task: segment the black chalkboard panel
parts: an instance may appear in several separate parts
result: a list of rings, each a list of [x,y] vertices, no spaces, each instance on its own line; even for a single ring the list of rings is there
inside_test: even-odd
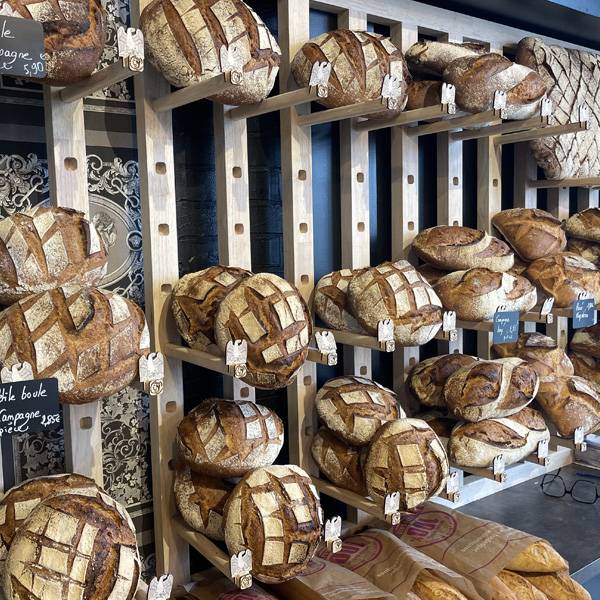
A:
[[[44,36],[41,23],[28,19],[12,17],[1,15],[0,20],[0,74],[6,74],[15,77],[27,77],[42,78],[46,76],[44,45]]]

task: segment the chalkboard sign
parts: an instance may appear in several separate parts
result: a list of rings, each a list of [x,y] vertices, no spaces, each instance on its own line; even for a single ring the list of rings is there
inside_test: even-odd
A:
[[[573,328],[578,329],[593,326],[596,322],[596,317],[595,300],[590,298],[591,299],[585,299],[577,300],[573,305],[573,311],[572,315],[573,321]]]
[[[46,71],[44,45],[44,35],[41,23],[30,19],[12,17],[0,15],[0,74],[10,75],[14,77],[27,77],[42,78],[46,76]]]
[[[493,329],[493,343],[498,344],[509,343],[517,341],[519,334],[519,311],[509,311],[503,312],[499,311],[494,314]]]

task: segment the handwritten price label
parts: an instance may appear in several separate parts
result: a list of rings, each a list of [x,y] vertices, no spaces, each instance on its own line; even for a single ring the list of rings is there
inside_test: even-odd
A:
[[[0,16],[0,74],[5,74],[17,77],[25,77],[42,78],[46,76],[46,70],[44,44],[44,36],[41,23],[28,19],[5,16]]]
[[[519,334],[519,311],[499,311],[494,314],[493,331],[493,343],[498,344],[509,343],[517,341]]]
[[[596,324],[596,317],[595,300],[591,298],[589,299],[581,299],[576,301],[573,305],[573,311],[572,315],[573,321],[573,328],[578,329],[592,326]]]

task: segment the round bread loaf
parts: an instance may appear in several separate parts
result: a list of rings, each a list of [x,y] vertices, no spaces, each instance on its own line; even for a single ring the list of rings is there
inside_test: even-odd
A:
[[[225,504],[233,488],[233,485],[221,479],[204,475],[194,472],[187,467],[176,471],[174,481],[174,493],[177,507],[182,518],[192,529],[201,533],[212,539],[224,541],[223,522],[223,513]]]
[[[596,268],[600,268],[600,243],[590,241],[577,238],[569,238],[567,242],[567,251],[578,255],[590,262],[594,264]]]
[[[517,573],[507,570],[503,570],[498,573],[498,576],[503,583],[514,593],[519,600],[548,600],[548,597],[525,578]]]
[[[424,264],[417,267],[418,274],[419,272],[430,285],[434,286],[441,278],[449,273],[446,271],[440,270],[428,264]]]
[[[371,267],[351,280],[348,293],[351,311],[363,328],[371,335],[377,335],[379,321],[390,318],[394,327],[394,336],[397,343],[404,346],[415,346],[425,344],[433,338],[442,326],[442,305],[436,293],[426,280],[406,261],[401,260],[394,262],[386,262],[376,267]]]
[[[548,599],[553,600],[555,599],[560,600],[564,599],[573,600],[594,600],[588,591],[576,581],[568,575],[568,572],[560,572],[556,573],[546,574],[522,573],[523,577],[544,594]]]
[[[224,352],[228,342],[235,340],[246,340],[248,344],[247,374],[243,381],[252,386],[265,389],[272,389],[284,387],[292,381],[307,358],[309,342],[312,336],[312,320],[305,302],[297,289],[282,278],[269,273],[261,273],[245,279],[232,291],[227,295],[220,305],[215,320],[215,337],[220,349]]]
[[[597,358],[574,352],[570,356],[574,369],[574,374],[586,380],[593,385],[597,392],[600,394],[600,358]]]
[[[571,350],[591,357],[600,358],[600,323],[589,327],[576,330],[570,344]]]
[[[600,208],[596,207],[592,207],[575,214],[565,221],[564,227],[568,234],[573,237],[595,242],[600,244]]]
[[[74,284],[89,287],[99,285],[107,271],[107,255],[105,247],[93,224],[86,219],[84,214],[71,209],[38,207],[28,211],[17,213],[0,220],[0,304],[9,305],[29,295],[53,289],[62,285]]]
[[[211,398],[203,401],[185,416],[178,426],[177,443],[181,455],[191,469],[199,473],[215,477],[239,477],[253,469],[270,465],[275,461],[281,449],[284,439],[283,423],[276,413],[265,406],[246,401],[221,400]]]
[[[564,437],[573,437],[576,428],[582,427],[585,434],[592,433],[600,429],[600,395],[587,380],[577,376],[565,377],[546,378],[541,382],[539,391],[536,400],[555,426],[559,434]]]
[[[561,227],[561,221],[549,213],[538,208],[514,208],[499,212],[492,218],[492,224],[502,235],[522,259],[529,262],[544,257],[548,257],[563,251],[566,246],[566,236]]]
[[[414,80],[409,83],[407,91],[407,102],[405,110],[412,110],[441,104],[442,87],[443,83],[441,81],[423,80]]]
[[[444,387],[443,395],[448,408],[458,417],[471,422],[478,422],[486,419],[507,417],[520,411],[536,397],[540,383],[537,373],[523,360],[513,357],[487,361],[481,360],[461,368],[448,378]]]
[[[251,272],[240,268],[217,265],[198,272],[187,274],[178,281],[173,290],[171,308],[179,333],[188,345],[192,348],[213,353],[220,353],[215,341],[214,330],[215,316],[220,305],[228,293],[234,289],[241,281],[251,276]]]
[[[535,451],[542,440],[549,440],[550,433],[540,412],[527,407],[510,417],[485,420],[475,423],[461,423],[453,430],[448,443],[448,455],[450,460],[460,466],[488,468],[492,466],[496,456],[502,453],[506,465],[513,464],[523,459]]]
[[[446,82],[456,86],[456,104],[460,109],[473,113],[477,113],[491,110],[494,105],[494,96],[496,91],[504,91],[507,95],[505,114],[507,119],[527,119],[539,112],[540,103],[546,92],[546,85],[540,75],[528,67],[513,62],[497,53],[489,53],[484,55],[459,58],[450,63],[444,71],[443,77]]]
[[[425,40],[413,44],[407,51],[405,57],[411,73],[441,78],[446,68],[455,60],[459,58],[470,57],[475,57],[486,52],[485,48],[482,44],[470,43],[463,43],[443,42],[432,40]]]
[[[97,66],[104,49],[106,25],[104,8],[99,0],[19,0],[5,0],[0,6],[4,15],[29,19],[41,22],[44,35],[44,48],[46,55],[46,76],[42,81],[48,85],[64,86],[90,76]],[[41,80],[33,78],[35,82]]]
[[[448,459],[440,440],[429,426],[423,420],[407,418],[388,422],[382,426],[374,437],[370,446],[365,466],[365,476],[367,489],[371,498],[383,504],[387,494],[400,492],[400,509],[404,511],[414,509],[431,497],[437,495],[443,488],[449,473]]]
[[[45,598],[55,600],[72,600],[77,597],[92,600],[132,600],[137,590],[141,568],[134,525],[125,508],[101,491],[87,489],[51,496],[35,507],[15,535],[6,560],[4,578],[4,590],[7,600],[29,600]]]
[[[235,105],[256,103],[265,99],[273,88],[280,65],[281,51],[275,39],[259,16],[242,0],[217,1],[213,0],[200,0],[190,3],[185,0],[153,0],[144,9],[140,18],[140,27],[144,34],[146,56],[171,84],[177,87],[184,87],[210,78],[233,69],[244,74],[240,83],[210,97],[213,101]]]
[[[406,416],[397,402],[394,392],[369,379],[356,376],[343,376],[328,380],[318,392],[315,399],[315,404],[318,415],[327,428],[346,443],[356,446],[363,446],[369,444],[373,436],[383,423]]]
[[[412,246],[416,254],[424,261],[440,269],[451,271],[456,270],[465,270],[478,267],[490,269],[496,271],[506,271],[514,266],[514,255],[508,245],[482,231],[460,226],[441,226],[433,227],[422,231],[415,238]]]
[[[427,423],[439,438],[449,438],[453,429],[458,423],[457,419],[451,415],[447,415],[439,411],[432,411],[430,412],[417,414],[415,418],[421,419]]]
[[[573,375],[573,365],[563,349],[550,337],[537,332],[525,332],[520,334],[518,339],[515,343],[498,344],[492,345],[492,351],[496,358],[518,357],[526,361],[537,373],[540,378],[551,376],[568,376]]]
[[[365,269],[344,269],[330,273],[321,278],[317,284],[314,295],[314,307],[317,314],[326,325],[332,329],[352,331],[359,333],[363,331],[360,325],[350,312],[347,292],[351,280],[357,275],[362,273]]]
[[[528,268],[525,275],[547,295],[554,298],[554,306],[561,308],[571,307],[581,294],[589,294],[594,298],[596,303],[600,303],[600,271],[590,262],[575,254],[564,252],[550,257],[537,259]]]
[[[314,63],[326,61],[332,64],[327,97],[316,99],[319,103],[329,108],[345,106],[377,99],[381,97],[384,77],[390,75],[400,79],[400,94],[398,98],[398,110],[387,110],[368,116],[391,116],[404,108],[407,98],[407,87],[410,76],[400,48],[394,44],[390,38],[375,33],[343,29],[339,29],[322,34],[304,44],[296,54],[291,65],[292,73],[299,86],[304,87],[308,85]]]
[[[472,321],[491,320],[496,312],[501,306],[505,306],[508,311],[528,312],[537,304],[537,293],[535,287],[524,277],[497,272],[482,268],[475,268],[467,271],[458,271],[450,273],[438,281],[435,288],[447,310],[455,311],[458,319]]]
[[[245,549],[251,549],[253,558],[252,576],[265,583],[277,583],[300,575],[314,555],[319,543],[323,521],[319,498],[310,478],[302,469],[294,465],[279,465],[254,470],[246,475],[233,490],[225,506],[225,539],[230,555],[235,554]]]
[[[322,428],[314,435],[311,450],[312,455],[321,472],[333,483],[342,488],[347,489],[362,495],[366,495],[366,490],[361,462],[361,449],[349,445],[341,440],[326,428]]]
[[[65,286],[30,296],[12,305],[0,315],[0,363],[8,368],[25,361],[32,365],[34,378],[57,378],[61,403],[82,404],[112,395],[127,387],[138,375],[139,358],[149,353],[150,337],[143,312],[135,303],[114,293],[93,288],[83,289],[76,286]]]
[[[458,353],[454,353],[430,358],[420,362],[411,371],[407,380],[407,384],[414,397],[422,404],[429,407],[446,407],[442,393],[443,388],[448,377],[464,366],[479,360],[475,357]]]

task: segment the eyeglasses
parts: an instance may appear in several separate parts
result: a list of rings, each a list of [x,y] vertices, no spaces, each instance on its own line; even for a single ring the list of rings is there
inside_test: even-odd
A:
[[[550,497],[561,498],[568,494],[578,503],[593,504],[600,498],[600,493],[597,485],[591,481],[583,479],[577,479],[570,488],[560,475],[560,469],[554,474],[545,474],[541,483],[541,487],[544,494]]]

